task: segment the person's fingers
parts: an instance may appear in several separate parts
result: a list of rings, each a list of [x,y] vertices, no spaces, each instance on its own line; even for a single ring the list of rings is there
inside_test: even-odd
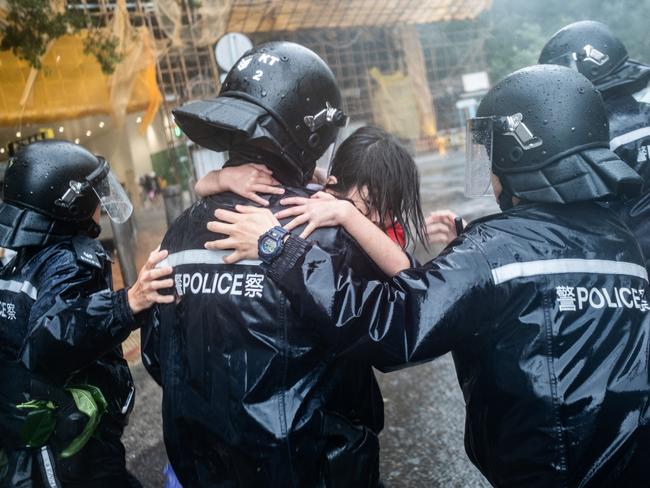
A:
[[[238,216],[238,220],[242,220],[242,216],[239,214],[245,214],[271,212],[267,209],[265,209],[257,207],[245,205],[236,205],[235,209],[239,213],[233,213]]]
[[[328,193],[323,191],[319,191],[311,196],[312,199],[334,200],[337,198]]]
[[[269,184],[258,183],[251,186],[251,191],[266,194],[273,194],[280,195],[284,194],[285,190],[281,187],[273,186]]]
[[[426,226],[427,228],[427,233],[431,234],[436,233],[445,233],[449,234],[454,233],[455,235],[455,230],[451,227],[443,223],[431,223]]]
[[[302,225],[309,220],[308,216],[305,214],[303,214],[298,216],[285,225],[284,228],[288,231],[290,231]]]
[[[306,239],[312,232],[318,228],[314,223],[310,222],[303,231],[300,236],[302,239]]]
[[[243,257],[239,251],[234,251],[233,253],[223,258],[223,262],[226,264],[233,264],[241,260]]]
[[[155,267],[159,263],[166,258],[168,254],[167,250],[160,251],[157,249],[152,251],[142,269],[151,269]]]
[[[229,223],[235,223],[241,220],[241,215],[237,212],[235,212],[223,209],[217,209],[214,213],[215,217],[219,220]]]
[[[277,184],[277,181],[270,175],[266,173],[261,173],[256,176],[256,177],[251,179],[250,183],[253,184],[261,184],[272,185]]]
[[[448,221],[452,223],[457,216],[455,213],[447,209],[442,210],[432,211],[426,219],[426,222],[433,222]]]
[[[256,163],[250,163],[250,166],[260,171],[269,175],[273,175],[273,171],[265,165]]]
[[[303,205],[307,204],[310,200],[309,198],[301,197],[289,197],[280,200],[280,204],[284,206],[297,205]]]
[[[235,239],[229,238],[224,239],[220,239],[206,242],[204,245],[207,249],[213,250],[217,250],[234,249],[237,242]]]
[[[150,288],[153,290],[158,290],[162,289],[171,288],[174,284],[174,283],[173,279],[164,279],[166,280],[162,280],[152,281],[150,284]]]
[[[253,188],[253,191],[248,192],[244,192],[243,195],[246,198],[265,207],[269,205],[269,201],[261,197],[255,193],[253,192],[258,191]]]
[[[297,206],[290,207],[282,210],[274,214],[277,219],[280,220],[285,218],[292,217],[300,215],[305,214],[307,210],[307,205],[295,205]]]
[[[222,222],[216,221],[210,221],[206,226],[208,230],[212,232],[221,234],[230,235],[232,231],[234,226],[231,224],[227,224]]]
[[[157,280],[163,277],[170,275],[173,271],[172,267],[166,266],[168,267],[157,268],[147,271],[144,276],[147,281],[152,281]]]
[[[455,236],[450,236],[449,234],[443,233],[436,233],[434,234],[429,234],[428,237],[429,242],[431,243],[446,244],[452,240]]]
[[[150,298],[150,301],[152,301],[156,303],[165,304],[172,303],[175,299],[176,298],[172,295],[162,295],[158,293],[154,293]]]

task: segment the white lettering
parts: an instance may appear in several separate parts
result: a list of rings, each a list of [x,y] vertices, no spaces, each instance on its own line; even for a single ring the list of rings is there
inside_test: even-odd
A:
[[[583,287],[577,287],[576,289],[578,297],[578,307],[581,311],[583,308],[583,304],[587,301],[589,293],[587,289]]]
[[[258,63],[259,62],[272,66],[277,62],[279,61],[279,58],[275,56],[266,53],[262,53],[258,59]]]
[[[188,274],[183,274],[182,286],[183,286],[183,294],[185,293],[190,283],[191,276]]]
[[[591,306],[598,309],[603,307],[605,304],[604,298],[602,294],[599,289],[595,288],[590,289],[589,298],[589,302],[590,306]],[[594,295],[598,295],[598,305],[594,300]]]
[[[205,294],[209,294],[210,292],[210,290],[208,284],[208,273],[205,273],[204,276],[203,280],[203,284],[201,292]]]
[[[242,295],[243,274],[236,274],[235,273],[232,287],[231,292],[232,295]]]
[[[190,287],[192,294],[196,294],[200,291],[202,282],[202,277],[200,273],[195,273],[191,276]]]
[[[603,287],[602,291],[607,303],[607,306],[610,308],[618,308],[616,304],[612,302],[609,292],[605,289]]]
[[[225,294],[229,292],[231,287],[230,283],[226,288],[222,288],[222,284],[225,279],[228,279],[232,284],[233,279],[231,274],[227,273],[223,273],[219,278],[218,283],[218,292],[221,294]]]
[[[212,294],[214,294],[216,289],[217,283],[217,279],[219,275],[218,273],[215,273],[214,276],[211,291]]]
[[[632,294],[631,293],[630,289],[626,288],[621,288],[619,293],[621,300],[626,307],[629,308],[633,308],[634,305],[632,301],[628,302],[624,296],[624,293],[627,293],[628,297]]]

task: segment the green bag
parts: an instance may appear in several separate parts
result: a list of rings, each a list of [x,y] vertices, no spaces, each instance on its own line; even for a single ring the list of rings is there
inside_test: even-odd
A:
[[[27,447],[40,447],[46,444],[55,428],[56,424],[56,410],[57,406],[51,401],[41,400],[30,400],[30,401],[17,405],[17,408],[23,410],[29,410],[22,425],[20,434]]]
[[[93,435],[101,419],[107,408],[107,403],[100,389],[92,385],[87,384],[75,387],[65,388],[72,395],[78,410],[89,417],[88,421],[81,434],[74,439],[61,453],[61,458],[68,458],[76,454],[83,448]]]
[[[87,384],[66,388],[67,392],[72,396],[77,410],[87,416],[88,420],[83,430],[61,453],[61,458],[68,458],[78,453],[87,443],[95,432],[107,407],[107,403],[100,389],[92,385]],[[26,416],[21,429],[21,436],[27,447],[40,447],[46,445],[55,429],[57,420],[57,406],[54,402],[45,400],[33,400],[15,406],[20,410],[29,410]]]

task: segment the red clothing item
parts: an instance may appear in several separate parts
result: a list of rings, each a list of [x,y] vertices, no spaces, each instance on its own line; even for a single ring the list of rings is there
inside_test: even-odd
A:
[[[396,243],[402,247],[403,249],[406,243],[404,230],[400,223],[395,222],[392,226],[389,226],[385,231],[388,236]]]

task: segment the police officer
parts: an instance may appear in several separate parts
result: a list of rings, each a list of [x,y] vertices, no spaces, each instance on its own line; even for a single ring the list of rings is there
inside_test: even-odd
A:
[[[601,91],[607,112],[610,126],[610,149],[640,174],[645,182],[642,196],[619,203],[612,204],[636,235],[642,247],[648,268],[650,268],[650,192],[650,125],[650,67],[629,59],[627,49],[605,24],[593,21],[579,21],[564,27],[551,37],[540,54],[539,62],[543,64],[559,64],[575,69],[587,77]]]
[[[167,454],[184,488],[213,486],[270,487],[373,487],[378,485],[378,434],[383,425],[383,403],[369,362],[343,354],[355,344],[324,340],[315,324],[301,320],[290,302],[253,259],[236,265],[224,263],[224,252],[206,250],[203,244],[214,236],[206,226],[217,209],[229,209],[249,201],[232,193],[223,193],[197,202],[172,225],[160,246],[170,252],[166,262],[174,268],[176,303],[160,307],[143,331],[143,361],[163,389],[163,422]],[[255,162],[266,165],[284,188],[284,196],[310,196],[303,186],[310,180],[318,159],[334,142],[339,128],[345,123],[339,90],[331,70],[316,54],[299,44],[275,42],[260,46],[244,55],[228,74],[217,99],[195,102],[174,111],[176,122],[192,141],[210,149],[230,152],[226,167]],[[332,228],[312,234],[323,247],[337,254],[340,267],[353,266],[360,275],[376,279],[384,277],[342,229]],[[270,195],[270,209],[279,210],[280,195]],[[270,239],[279,242],[286,232],[280,231]]]
[[[246,214],[219,211],[216,216],[231,223],[224,229],[230,245],[244,258],[260,257],[295,309],[324,335],[341,338],[362,319],[368,334],[367,354],[383,369],[430,360],[451,350],[467,406],[466,447],[469,457],[494,486],[519,487],[578,486],[642,486],[648,479],[650,384],[648,349],[650,342],[648,276],[635,238],[616,214],[595,202],[599,199],[638,192],[642,179],[610,150],[607,117],[600,95],[583,75],[564,67],[545,65],[526,68],[509,75],[488,92],[468,126],[468,161],[474,170],[468,185],[471,194],[484,194],[490,187],[490,178],[502,212],[473,222],[442,254],[424,266],[405,271],[389,282],[363,280],[351,270],[339,270],[335,253],[292,236],[276,246],[282,250],[269,258],[264,249],[275,222],[270,212],[248,209]],[[260,235],[258,251],[244,251],[254,245]]]
[[[31,144],[22,149],[9,162],[4,181],[4,202],[0,206],[0,246],[16,251],[16,256],[0,270],[0,443],[0,487],[86,487],[97,488],[141,486],[126,470],[124,448],[120,439],[134,402],[134,385],[119,344],[142,322],[139,313],[157,301],[165,302],[171,299],[157,293],[157,288],[171,285],[171,280],[158,280],[172,270],[152,268],[167,254],[154,252],[132,288],[112,292],[111,261],[97,240],[100,205],[115,222],[125,222],[133,207],[105,160],[68,141],[48,140]]]

